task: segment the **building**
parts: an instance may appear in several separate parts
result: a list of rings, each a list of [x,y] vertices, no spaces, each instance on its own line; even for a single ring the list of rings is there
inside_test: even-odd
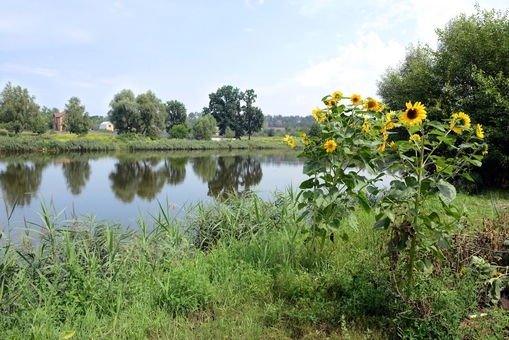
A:
[[[64,126],[63,122],[63,118],[66,113],[66,111],[61,111],[63,112],[57,112],[53,113],[53,130],[58,131],[63,131]]]
[[[99,127],[99,130],[103,130],[112,131],[114,130],[114,127],[112,123],[108,121],[104,122],[102,122]]]

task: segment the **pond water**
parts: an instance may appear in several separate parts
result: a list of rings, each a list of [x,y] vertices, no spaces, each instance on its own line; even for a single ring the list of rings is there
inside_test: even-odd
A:
[[[291,187],[296,189],[305,177],[302,173],[303,160],[297,158],[297,152],[263,151],[200,152],[136,152],[42,155],[9,155],[0,158],[0,181],[2,204],[0,208],[0,230],[5,232],[23,228],[29,222],[40,224],[41,205],[45,204],[54,213],[62,212],[59,220],[70,219],[74,216],[92,215],[97,219],[121,223],[125,226],[136,226],[139,217],[158,212],[158,203],[171,205],[176,210],[218,196],[225,196],[232,192],[241,193],[253,190],[264,199],[269,199],[276,190],[283,191]]]

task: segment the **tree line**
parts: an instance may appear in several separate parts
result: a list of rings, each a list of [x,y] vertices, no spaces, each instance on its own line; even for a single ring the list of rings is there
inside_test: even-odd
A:
[[[427,44],[408,45],[405,57],[396,68],[387,68],[378,83],[378,92],[385,104],[394,109],[401,109],[407,101],[420,102],[426,106],[429,119],[438,120],[450,118],[452,113],[463,112],[469,115],[473,121],[480,123],[485,133],[485,139],[488,145],[488,152],[478,173],[478,180],[484,184],[508,187],[509,182],[509,27],[508,12],[482,9],[476,4],[476,13],[469,16],[462,14],[454,18],[442,29],[437,29],[438,40],[437,49],[432,49]]]
[[[135,133],[153,137],[158,136],[164,129],[173,138],[182,138],[209,139],[217,132],[221,135],[232,138],[240,138],[246,135],[250,138],[253,133],[260,131],[263,126],[264,118],[262,110],[254,105],[257,97],[253,89],[242,91],[229,85],[220,88],[214,93],[209,94],[209,106],[203,108],[202,112],[192,112],[188,117],[185,105],[177,100],[171,100],[164,102],[150,90],[145,93],[135,95],[131,89],[125,89],[114,95],[109,105],[108,118],[119,134],[126,133]],[[30,131],[41,134],[52,128],[53,114],[60,111],[56,108],[50,109],[45,106],[41,108],[36,104],[34,96],[30,95],[27,89],[19,86],[13,86],[9,81],[0,95],[0,126],[15,134],[25,131]],[[63,117],[64,130],[79,135],[87,134],[93,124],[97,126],[102,117],[97,116],[91,117],[78,97],[72,97],[65,105],[66,113]]]

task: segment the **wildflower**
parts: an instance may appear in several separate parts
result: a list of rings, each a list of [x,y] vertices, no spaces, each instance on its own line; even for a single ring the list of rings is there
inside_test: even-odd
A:
[[[343,93],[340,91],[335,91],[332,95],[332,99],[336,101],[341,101],[343,96]]]
[[[350,101],[351,101],[353,105],[359,105],[361,102],[361,96],[358,94],[354,94],[350,96]]]
[[[306,133],[302,133],[301,135],[303,143],[306,145],[310,144],[309,143],[309,141],[308,141]]]
[[[393,111],[389,111],[391,112],[386,113],[385,122],[384,120],[384,125],[380,130],[381,133],[383,133],[394,128],[395,126],[393,122],[392,121],[392,116],[396,113]]]
[[[283,140],[286,142],[287,142],[287,144],[293,148],[295,148],[296,144],[292,137],[291,136],[287,134]]]
[[[336,149],[337,145],[335,141],[333,140],[329,140],[325,142],[324,147],[325,148],[327,153],[331,153]]]
[[[364,103],[364,108],[370,111],[375,111],[375,112],[379,110],[379,106],[377,101],[374,99],[369,99],[368,101]]]
[[[364,117],[364,121],[362,125],[362,131],[368,133],[369,133],[370,129],[370,128],[368,124],[368,119],[365,115]]]
[[[384,134],[382,139],[382,143],[378,148],[379,151],[384,152],[386,147],[386,142],[388,138],[388,135],[386,134]]]
[[[325,121],[326,120],[326,116],[325,114],[320,108],[316,107],[316,109],[312,110],[312,113],[316,121],[321,122]]]
[[[482,125],[481,124],[477,124],[476,127],[476,135],[477,137],[482,139],[483,137],[484,139],[484,132],[482,128]]]
[[[416,102],[412,105],[410,101],[405,104],[407,108],[405,112],[400,115],[400,120],[409,126],[418,125],[422,124],[422,120],[426,118],[426,114],[425,107],[420,102]]]
[[[410,136],[409,141],[410,142],[414,141],[418,141],[418,143],[421,139],[420,135],[416,134],[414,134]]]
[[[452,115],[452,119],[450,123],[450,127],[455,133],[460,134],[461,134],[464,128],[470,128],[471,125],[471,121],[469,116],[463,112],[459,112]]]

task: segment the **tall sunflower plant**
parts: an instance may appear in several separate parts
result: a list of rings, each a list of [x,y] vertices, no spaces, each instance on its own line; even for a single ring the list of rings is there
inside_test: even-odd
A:
[[[464,210],[454,203],[456,195],[455,179],[461,177],[472,181],[467,169],[472,166],[481,166],[482,157],[487,153],[487,145],[483,142],[484,134],[481,124],[473,126],[470,117],[464,112],[454,113],[450,119],[441,122],[428,120],[425,106],[418,102],[408,102],[404,110],[394,111],[372,98],[362,100],[360,95],[343,96],[342,92],[337,91],[322,98],[323,106],[315,108],[311,113],[322,128],[321,137],[300,135],[303,149],[299,156],[305,159],[303,172],[309,177],[299,185],[299,200],[300,220],[305,222],[308,239],[316,250],[322,251],[328,238],[333,240],[336,235],[348,241],[348,228],[358,229],[355,211],[359,208],[375,213],[376,221],[372,229],[387,231],[390,235],[387,247],[396,287],[402,289],[408,297],[418,283],[416,276],[430,274],[433,267],[432,255],[437,259],[443,259],[442,249],[449,247],[448,236],[458,230],[466,216]],[[284,140],[293,148],[297,145],[294,137],[287,135]],[[388,176],[392,179],[387,186],[382,179]]]

